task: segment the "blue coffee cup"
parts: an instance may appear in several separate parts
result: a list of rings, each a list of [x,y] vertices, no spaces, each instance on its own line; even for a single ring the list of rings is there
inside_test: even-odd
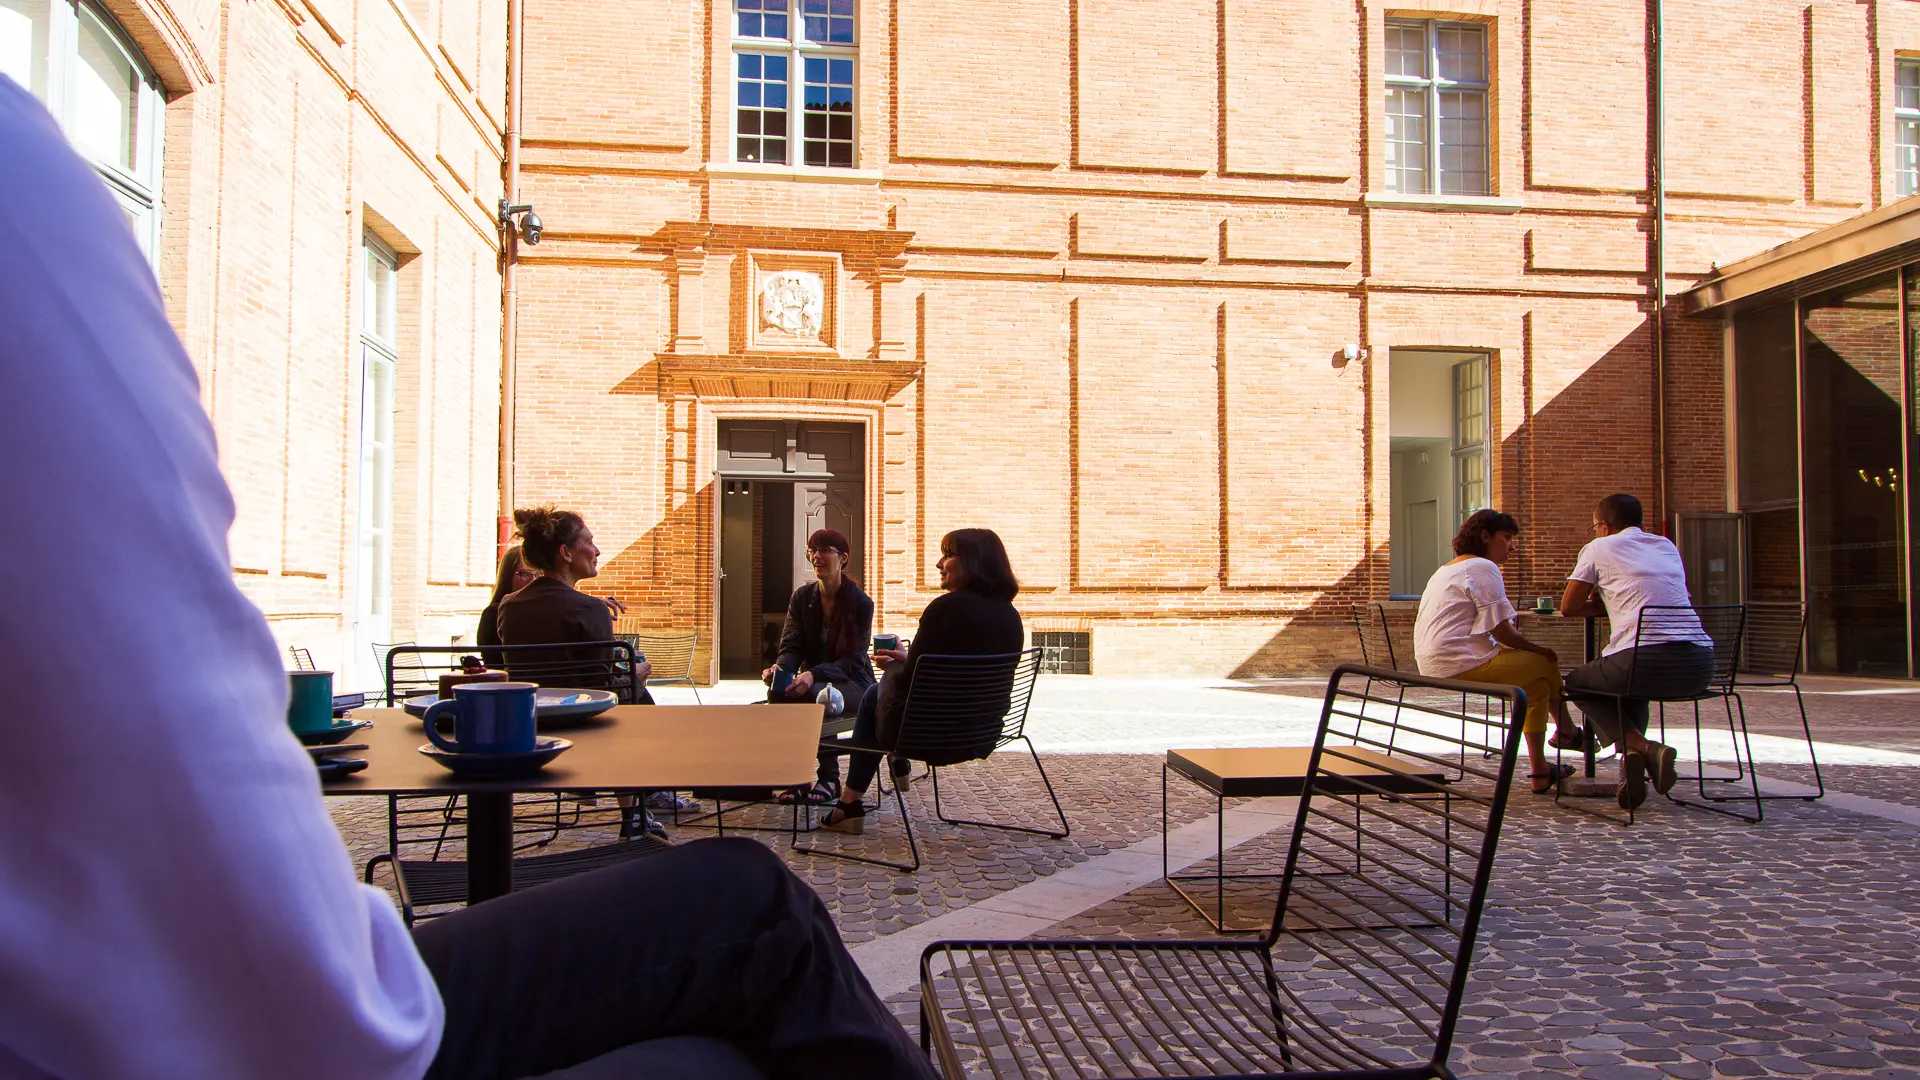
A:
[[[537,684],[522,682],[492,682],[455,685],[452,699],[439,700],[428,707],[423,719],[425,733],[433,744],[445,752],[463,754],[518,754],[532,752],[535,748],[537,731],[535,707]],[[450,741],[439,732],[439,720],[450,717],[453,722],[453,737]]]
[[[785,695],[792,681],[793,673],[783,667],[776,666],[772,672],[771,690],[774,695]]]
[[[327,671],[295,670],[287,672],[289,681],[288,724],[293,731],[300,733],[314,733],[324,731],[334,725],[332,698],[332,673]]]

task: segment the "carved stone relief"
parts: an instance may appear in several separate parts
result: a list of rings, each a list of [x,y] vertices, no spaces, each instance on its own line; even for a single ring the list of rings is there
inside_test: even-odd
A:
[[[759,328],[762,332],[773,330],[804,340],[817,340],[821,337],[825,291],[819,273],[790,269],[767,273],[761,280],[759,294]]]

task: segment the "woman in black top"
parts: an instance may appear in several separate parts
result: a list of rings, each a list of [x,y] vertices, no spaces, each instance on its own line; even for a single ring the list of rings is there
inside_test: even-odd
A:
[[[522,540],[520,557],[540,575],[499,602],[496,617],[497,632],[502,645],[564,644],[574,642],[605,642],[613,639],[613,605],[578,589],[576,583],[597,576],[600,552],[579,513],[540,507],[515,511],[515,521]],[[605,672],[607,660],[606,649],[575,651],[584,672]],[[635,667],[640,703],[653,703],[644,686],[652,666],[643,660]],[[557,651],[551,659],[567,662],[577,658]]]
[[[910,649],[874,650],[875,661],[886,663],[886,681],[870,690],[861,703],[852,736],[852,745],[890,750],[895,743],[912,673],[921,655],[994,655],[1020,652],[1025,644],[1023,623],[1012,602],[1019,590],[1004,545],[995,532],[985,529],[961,529],[948,533],[941,540],[941,557],[936,564],[945,594],[934,599],[924,611]],[[861,800],[877,772],[879,755],[858,753],[851,755],[846,782],[836,806],[821,822],[822,827],[855,835],[863,831],[865,809]],[[893,766],[897,782],[905,781],[904,761],[896,761]]]
[[[856,710],[875,679],[867,653],[875,607],[856,580],[846,574],[851,544],[841,531],[821,528],[808,537],[807,553],[817,579],[800,587],[792,595],[783,628],[777,663],[763,672],[763,681],[770,684],[777,669],[793,675],[783,694],[769,689],[769,701],[820,701],[828,707],[822,737],[833,737],[847,730],[844,716]],[[831,802],[839,795],[838,755],[826,751],[820,757],[817,782],[810,801]]]
[[[526,564],[518,546],[507,549],[500,562],[495,589],[489,603],[480,614],[475,641],[480,646],[483,663],[490,668],[504,668],[504,655],[490,647],[504,644],[499,635],[497,621],[499,605],[507,597],[529,584],[538,574]]]

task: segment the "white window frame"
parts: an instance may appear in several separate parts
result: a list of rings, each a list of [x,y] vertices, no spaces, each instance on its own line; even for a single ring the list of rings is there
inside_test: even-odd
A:
[[[1455,363],[1451,368],[1452,424],[1451,450],[1455,508],[1459,522],[1463,523],[1473,511],[1492,506],[1490,464],[1491,423],[1490,358],[1485,354],[1476,354]],[[1478,440],[1462,439],[1463,421],[1470,415],[1462,409],[1463,399],[1472,395],[1480,427]],[[1477,505],[1468,496],[1467,461],[1478,459],[1481,496]],[[1478,387],[1463,386],[1467,374],[1478,374]]]
[[[94,153],[91,148],[74,141],[74,148],[94,166],[113,195],[131,217],[134,234],[149,262],[158,268],[164,167],[164,98],[156,74],[118,20],[95,0],[47,0],[50,16],[45,54],[36,58],[44,65],[45,86],[41,89],[42,101],[66,131],[71,131],[77,116],[75,68],[79,65],[82,7],[106,29],[107,35],[137,73],[139,84],[135,100],[133,142],[136,168],[132,173]]]
[[[354,567],[350,664],[354,669],[371,656],[370,646],[390,642],[393,628],[393,489],[397,442],[395,396],[397,379],[398,255],[371,232],[363,234],[359,336],[361,350],[359,435],[356,449]],[[383,415],[387,426],[383,457],[379,452],[377,434]],[[370,269],[375,261],[387,269],[383,279],[376,279]],[[379,672],[358,682],[371,688],[384,674]]]
[[[1493,68],[1493,38],[1488,24],[1461,20],[1392,18],[1385,20],[1385,27],[1421,27],[1426,47],[1426,78],[1387,74],[1384,83],[1390,89],[1424,89],[1426,100],[1426,186],[1424,191],[1404,191],[1399,187],[1397,174],[1388,169],[1385,189],[1395,194],[1418,195],[1491,196],[1494,192],[1491,75]],[[1482,170],[1485,180],[1482,190],[1474,192],[1445,192],[1441,177],[1440,94],[1449,92],[1478,93],[1482,100]],[[1441,78],[1439,59],[1439,31],[1443,29],[1469,29],[1477,32],[1482,42],[1482,80],[1464,81]],[[1384,37],[1381,44],[1384,69],[1387,52]]]
[[[1896,80],[1893,111],[1895,130],[1894,180],[1896,196],[1903,197],[1920,194],[1920,58],[1898,57],[1896,61]]]
[[[835,172],[859,169],[861,157],[860,122],[861,73],[858,54],[862,31],[861,4],[858,0],[853,4],[853,43],[848,46],[805,41],[801,0],[787,0],[788,36],[785,40],[741,36],[738,4],[729,0],[731,46],[727,75],[728,113],[729,119],[727,160],[736,164],[780,170]],[[739,157],[738,56],[744,53],[786,56],[788,63],[788,161],[784,163],[744,162]],[[851,162],[847,165],[805,165],[805,58],[845,59],[853,64]]]

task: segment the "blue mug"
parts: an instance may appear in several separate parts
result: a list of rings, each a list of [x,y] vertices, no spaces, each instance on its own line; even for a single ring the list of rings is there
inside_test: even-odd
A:
[[[519,754],[533,752],[536,744],[536,684],[523,682],[487,682],[453,686],[453,699],[437,701],[428,708],[423,719],[425,733],[433,744],[448,753],[469,754]],[[439,720],[451,716],[453,723],[453,739],[446,739],[438,729]]]
[[[793,678],[793,673],[784,667],[776,666],[773,670],[770,689],[773,696],[780,697],[785,696]]]

